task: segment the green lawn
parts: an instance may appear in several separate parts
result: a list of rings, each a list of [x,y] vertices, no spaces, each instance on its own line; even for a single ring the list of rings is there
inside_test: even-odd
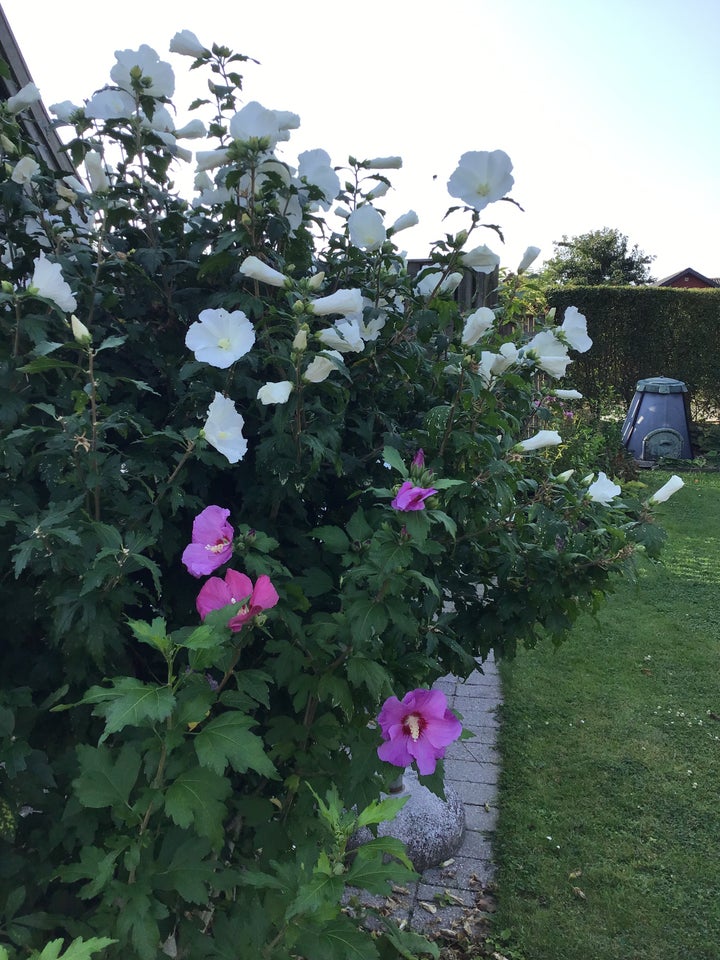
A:
[[[498,863],[498,910],[494,929],[509,956],[530,960],[718,960],[720,953],[720,474],[685,474],[686,486],[658,510],[659,521],[670,533],[662,564],[644,564],[637,585],[623,580],[597,618],[583,618],[563,647],[523,651],[514,662],[502,665],[505,695],[501,748],[503,767],[496,852]],[[645,479],[654,490],[666,477],[655,474]]]

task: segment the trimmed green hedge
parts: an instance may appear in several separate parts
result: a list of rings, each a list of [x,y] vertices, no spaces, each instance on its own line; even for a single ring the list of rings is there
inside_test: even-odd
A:
[[[687,290],[664,287],[643,287],[578,286],[549,289],[548,306],[555,307],[560,318],[567,306],[574,305],[587,317],[588,331],[594,342],[592,350],[575,358],[572,368],[573,384],[591,400],[598,399],[612,390],[627,404],[632,399],[639,379],[657,376],[666,376],[684,381],[688,387],[695,417],[717,419],[720,408],[720,289]]]

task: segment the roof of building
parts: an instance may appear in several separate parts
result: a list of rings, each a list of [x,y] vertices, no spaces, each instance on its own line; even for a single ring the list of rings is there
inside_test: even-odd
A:
[[[37,156],[41,159],[52,169],[68,173],[75,173],[72,162],[65,151],[44,105],[41,101],[33,104],[22,112],[18,117]],[[0,58],[7,63],[9,70],[9,77],[0,75],[0,98],[7,99],[32,81],[32,77],[3,10],[0,5]]]
[[[701,274],[697,271],[690,267],[686,268],[655,282],[654,285],[659,286],[667,286],[672,285],[673,281],[678,280],[684,276],[689,275],[711,287],[715,287],[720,286],[720,280],[716,278],[709,278]]]

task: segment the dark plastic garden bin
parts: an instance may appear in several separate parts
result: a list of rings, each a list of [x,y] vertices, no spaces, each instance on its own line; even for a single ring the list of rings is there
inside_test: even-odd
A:
[[[655,461],[661,458],[692,459],[686,399],[687,387],[683,381],[664,377],[655,377],[638,381],[635,393],[622,428],[622,441],[630,453],[639,461]]]

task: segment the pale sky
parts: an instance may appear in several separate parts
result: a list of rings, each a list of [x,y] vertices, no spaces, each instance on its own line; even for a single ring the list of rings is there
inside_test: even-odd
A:
[[[526,212],[502,202],[485,209],[482,220],[503,225],[505,246],[488,230],[475,235],[501,255],[503,266],[514,268],[528,244],[541,247],[543,257],[553,255],[553,241],[606,226],[619,229],[656,259],[651,269],[658,279],[689,266],[708,276],[720,277],[720,116],[720,0],[507,0],[365,0],[274,0],[270,3],[127,0],[103,9],[97,0],[2,0],[2,5],[46,105],[66,99],[79,103],[108,81],[115,50],[150,45],[176,68],[178,123],[185,123],[188,102],[206,94],[206,73],[188,71],[190,60],[167,52],[174,32],[190,28],[204,44],[223,43],[262,62],[243,65],[246,99],[300,114],[302,125],[282,147],[281,157],[293,165],[299,152],[319,146],[328,151],[335,166],[354,156],[402,155],[405,167],[389,174],[396,189],[376,204],[387,210],[387,223],[411,207],[420,215],[420,225],[397,236],[411,256],[425,256],[431,241],[465,225],[460,215],[441,221],[452,201],[445,186],[464,151],[504,149],[513,160],[515,184],[512,194]]]

